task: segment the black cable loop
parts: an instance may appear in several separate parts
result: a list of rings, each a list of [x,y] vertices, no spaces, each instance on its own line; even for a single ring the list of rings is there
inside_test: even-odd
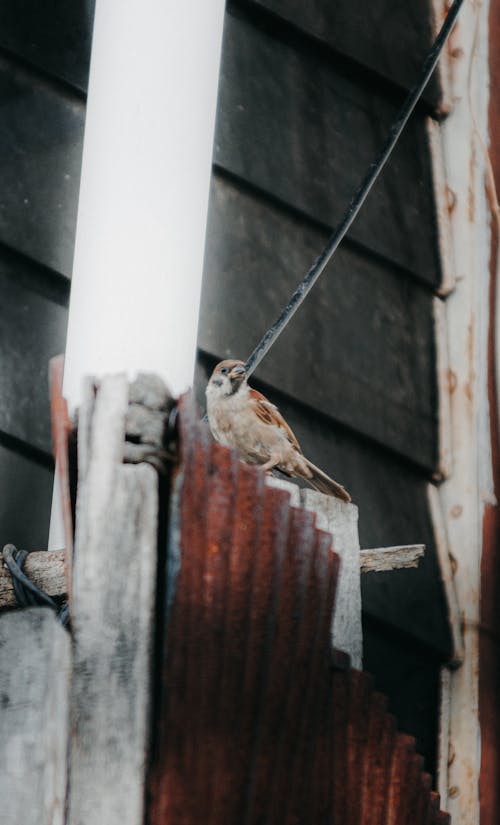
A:
[[[341,222],[330,237],[325,247],[293,294],[290,300],[273,325],[265,334],[246,362],[245,369],[247,378],[251,375],[279,336],[316,282],[330,260],[358,214],[365,200],[393,150],[433,71],[462,6],[464,0],[454,0],[440,31],[425,60],[418,80],[407,96],[391,128],[388,136],[379,154],[369,168],[357,191],[354,195]]]
[[[46,593],[39,588],[27,577],[22,568],[28,555],[27,551],[19,550],[12,544],[6,544],[3,549],[3,560],[9,571],[11,576],[17,603],[20,607],[41,606],[48,606],[56,613],[59,620],[64,627],[67,627],[69,620],[69,613],[67,603],[60,605]]]

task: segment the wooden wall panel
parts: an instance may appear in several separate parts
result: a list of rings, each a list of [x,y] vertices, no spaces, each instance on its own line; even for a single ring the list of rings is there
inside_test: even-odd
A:
[[[402,634],[392,633],[388,627],[365,616],[363,625],[364,647],[364,669],[375,676],[375,688],[389,696],[389,711],[396,716],[399,730],[414,735],[417,741],[417,750],[425,757],[425,770],[431,773],[435,782],[437,749],[440,663],[428,648],[421,646]]]
[[[81,90],[86,90],[88,77],[94,6],[94,0],[52,0],[48,3],[37,0],[5,0],[0,5],[0,48],[23,58],[41,69],[54,75]]]
[[[384,141],[397,109],[387,99],[336,73],[329,64],[274,38],[243,20],[227,15],[224,42],[214,160],[221,167],[324,225],[332,227],[339,221],[353,194]],[[415,117],[411,121],[349,235],[364,246],[412,272],[430,284],[440,283],[428,142],[424,118]]]
[[[4,445],[0,439],[0,539],[1,547],[7,543],[14,543],[17,547],[29,550],[43,550],[47,548],[53,484],[53,472],[49,463],[43,464],[25,455],[16,448]]]
[[[357,62],[394,83],[406,87],[412,86],[434,37],[433,26],[432,0],[417,0],[411,4],[403,0],[380,0],[376,3],[360,0],[353,4],[350,0],[336,0],[332,2],[320,0],[253,0],[253,5],[270,11],[309,34],[337,52]],[[439,108],[443,99],[438,77],[434,76],[426,89],[425,98],[434,108]]]
[[[323,413],[401,453],[431,471],[436,468],[435,377],[431,293],[395,269],[344,244],[256,374],[267,383]],[[273,322],[326,241],[325,233],[224,179],[215,177],[212,185],[198,345],[210,353],[246,359],[262,335]]]
[[[71,271],[75,231],[85,109],[83,104],[78,98],[63,94],[44,80],[0,57],[0,100],[2,108],[2,128],[0,132],[0,242],[19,251],[56,271],[69,276]]]
[[[51,440],[48,383],[48,363],[52,356],[64,351],[67,316],[67,309],[54,299],[54,294],[44,294],[42,276],[36,281],[36,275],[30,280],[30,266],[24,261],[3,256],[0,249],[0,350],[2,354],[0,361],[0,431],[28,443],[50,455],[52,450]]]

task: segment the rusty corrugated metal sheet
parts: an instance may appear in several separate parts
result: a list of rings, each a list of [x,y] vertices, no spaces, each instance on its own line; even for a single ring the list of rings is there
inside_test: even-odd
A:
[[[240,462],[232,452],[213,443],[205,425],[198,422],[191,401],[182,400],[180,420],[181,462],[172,500],[169,553],[182,556],[177,580],[167,584],[174,596],[165,637],[150,785],[149,825],[289,825],[331,823],[346,825],[444,825],[448,820],[416,754],[413,738],[397,733],[394,719],[386,712],[386,700],[374,690],[370,676],[350,669],[347,657],[331,650],[330,627],[340,560],[331,550],[331,536],[316,529],[312,513],[290,507],[288,493],[265,486],[263,473]]]

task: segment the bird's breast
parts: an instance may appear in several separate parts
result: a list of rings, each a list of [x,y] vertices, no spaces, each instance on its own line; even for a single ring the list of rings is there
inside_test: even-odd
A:
[[[246,462],[254,464],[264,463],[273,455],[278,453],[284,457],[291,451],[295,452],[290,443],[285,430],[277,424],[264,423],[257,415],[249,397],[236,393],[235,395],[211,401],[207,398],[207,412],[212,433],[218,442],[225,446],[236,448]]]

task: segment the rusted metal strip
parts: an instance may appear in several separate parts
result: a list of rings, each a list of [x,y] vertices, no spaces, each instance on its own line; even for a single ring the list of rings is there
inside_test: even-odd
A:
[[[269,822],[275,822],[280,815],[285,823],[284,801],[288,796],[296,758],[300,711],[307,684],[307,671],[311,649],[309,644],[310,606],[307,597],[308,582],[313,574],[313,556],[315,544],[314,521],[312,514],[297,510],[292,510],[292,529],[290,534],[288,551],[289,565],[284,586],[288,591],[284,605],[287,609],[288,639],[289,647],[287,657],[289,669],[288,682],[282,701],[281,717],[275,744],[275,765],[270,789]]]
[[[74,514],[72,502],[72,481],[70,473],[69,439],[73,428],[69,415],[67,403],[62,394],[64,363],[64,355],[59,355],[51,359],[49,366],[49,375],[53,449],[58,479],[65,540],[65,556],[66,590],[69,602],[71,602],[74,535]]]
[[[396,737],[396,726],[394,718],[387,713],[387,698],[378,692],[372,693],[367,725],[367,738],[365,748],[362,782],[361,822],[371,825],[384,825],[386,818],[390,779],[390,769],[391,757]]]

